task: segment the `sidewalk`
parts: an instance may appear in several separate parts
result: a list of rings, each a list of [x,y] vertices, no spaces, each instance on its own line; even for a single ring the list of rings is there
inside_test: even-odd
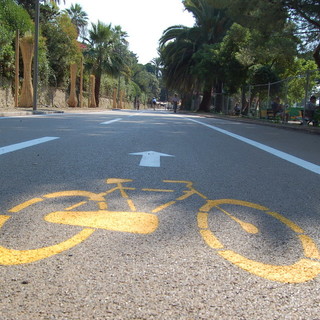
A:
[[[308,125],[302,125],[299,123],[290,122],[289,120],[289,123],[279,123],[273,122],[269,120],[239,116],[220,115],[216,114],[207,114],[201,113],[201,116],[206,117],[221,119],[234,121],[241,122],[249,123],[266,126],[289,130],[294,130],[302,132],[304,132],[312,134],[320,134],[320,127],[315,127]]]
[[[197,113],[180,110],[182,111],[177,112],[181,114],[197,115],[206,118],[211,118],[222,119],[232,121],[242,122],[255,124],[290,130],[294,130],[307,133],[314,134],[320,134],[320,127],[315,127],[307,125],[301,125],[297,123],[275,123],[269,120],[236,116],[223,115],[210,113]],[[67,108],[69,107],[61,108],[52,108],[40,107],[35,111],[31,108],[15,108],[0,108],[0,117],[13,117],[17,116],[40,115],[47,114],[64,113],[99,112],[108,111],[112,111],[112,109],[100,108]]]

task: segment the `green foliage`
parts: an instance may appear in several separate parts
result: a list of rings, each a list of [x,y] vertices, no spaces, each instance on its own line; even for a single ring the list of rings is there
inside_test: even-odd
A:
[[[76,40],[77,34],[76,28],[72,23],[70,19],[65,13],[42,25],[42,33],[45,39],[47,50],[47,56],[49,63],[50,74],[55,76],[50,76],[50,84],[56,86],[61,86],[65,84],[69,76],[69,68],[71,63],[79,61],[81,56],[80,50]]]
[[[88,17],[87,13],[83,11],[81,5],[76,3],[75,5],[73,4],[72,3],[70,8],[65,10],[65,12],[70,16],[72,23],[76,26],[78,37],[79,35],[84,36],[86,32],[86,27],[88,24]]]
[[[16,2],[12,0],[0,0],[0,24],[4,26],[7,30],[14,31],[19,30],[22,34],[26,32],[31,30],[32,26],[32,22],[27,12],[23,8],[16,4]]]
[[[140,64],[135,66],[133,71],[134,71],[132,79],[139,89],[138,91],[137,89],[137,94],[140,95],[144,91],[149,98],[149,100],[153,96],[158,97],[158,96],[160,92],[159,82],[157,78],[153,73],[154,72],[148,72],[147,67]]]
[[[285,73],[281,74],[282,78],[288,79],[286,84],[287,90],[286,94],[288,102],[290,105],[296,102],[302,101],[305,97],[305,95],[307,80],[309,81],[309,90],[311,95],[311,89],[318,84],[320,76],[320,72],[316,72],[316,67],[317,69],[316,63],[312,60],[307,60],[300,58],[296,58],[292,64],[286,69]]]
[[[18,29],[22,33],[29,31],[31,29],[32,23],[30,18],[28,14],[24,9],[19,6],[12,0],[0,0],[0,75],[9,79],[12,79],[14,75],[14,49],[13,45],[16,32]]]
[[[272,85],[270,89],[272,94],[287,95],[289,102],[303,99],[306,83],[306,76],[298,77],[296,75],[305,73],[306,69],[313,69],[320,65],[320,46],[318,37],[320,28],[319,3],[313,0],[183,0],[184,7],[195,17],[195,25],[190,28],[181,25],[172,26],[165,30],[159,42],[160,46],[159,50],[160,58],[156,58],[146,65],[139,65],[135,54],[129,51],[126,39],[127,35],[120,27],[100,22],[92,25],[88,33],[88,39],[84,38],[88,17],[79,4],[72,4],[70,8],[61,12],[55,2],[40,0],[40,19],[41,33],[39,47],[39,71],[41,83],[56,86],[66,86],[68,82],[71,62],[78,62],[83,53],[85,60],[85,84],[90,73],[96,74],[96,100],[98,101],[101,86],[101,94],[111,96],[116,86],[125,91],[128,99],[132,100],[137,96],[144,102],[154,96],[167,96],[168,90],[179,92],[181,96],[191,98],[193,92],[201,92],[206,95],[202,110],[209,110],[212,88],[218,93],[237,94],[250,84],[266,84],[263,88],[256,86],[251,93],[262,99],[267,94],[267,82],[278,82],[279,78],[292,77],[288,84],[282,83]],[[34,28],[32,20],[34,16],[34,0],[0,0],[0,74],[12,80],[14,72],[14,42],[15,32],[18,28],[21,34]],[[320,75],[313,73],[308,75],[310,89]],[[79,33],[84,42],[81,50],[77,40]],[[303,45],[304,54],[302,59],[301,50],[297,52],[298,45]],[[317,66],[311,60],[319,61]]]

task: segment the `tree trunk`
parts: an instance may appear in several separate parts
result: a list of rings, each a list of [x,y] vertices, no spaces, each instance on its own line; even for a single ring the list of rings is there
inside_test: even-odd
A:
[[[95,96],[95,87],[96,89],[95,81],[95,77],[94,75],[90,75],[90,92],[89,97],[90,97],[88,105],[90,108],[94,108],[97,107]]]
[[[223,103],[223,94],[222,90],[223,86],[222,82],[218,82],[215,87],[216,96],[215,99],[215,111],[219,113],[220,112],[222,111]]]
[[[70,67],[70,94],[67,104],[68,102],[69,107],[77,107],[78,103],[78,101],[76,95],[76,86],[77,68],[77,64],[73,63]]]
[[[96,107],[99,107],[99,102],[100,90],[101,78],[101,74],[99,71],[96,75],[95,88],[95,93]]]
[[[198,111],[208,112],[210,111],[211,97],[211,93],[212,89],[211,88],[203,91],[203,97],[201,103],[200,103]]]
[[[316,63],[319,69],[320,69],[320,42],[314,51],[313,56]]]
[[[248,112],[247,108],[246,91],[245,92],[246,88],[244,85],[241,88],[241,113],[243,114],[247,114]]]

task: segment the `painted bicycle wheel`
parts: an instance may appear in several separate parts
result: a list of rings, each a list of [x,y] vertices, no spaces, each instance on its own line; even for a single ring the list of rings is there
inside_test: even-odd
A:
[[[207,200],[206,204],[200,208],[197,216],[200,233],[207,245],[216,250],[217,254],[233,264],[253,274],[269,280],[287,283],[300,283],[314,279],[320,272],[320,254],[314,241],[307,235],[303,229],[293,222],[279,213],[273,212],[263,206],[245,201],[229,199],[222,199],[218,200]],[[232,250],[227,249],[217,236],[209,229],[209,219],[211,211],[216,209],[226,215],[233,220],[243,229],[249,233],[255,234],[259,233],[259,229],[255,225],[241,220],[231,213],[221,207],[225,205],[229,205],[245,207],[255,209],[259,212],[275,219],[277,223],[283,224],[287,228],[296,236],[302,247],[303,256],[295,262],[289,265],[275,265],[257,261],[248,258]]]

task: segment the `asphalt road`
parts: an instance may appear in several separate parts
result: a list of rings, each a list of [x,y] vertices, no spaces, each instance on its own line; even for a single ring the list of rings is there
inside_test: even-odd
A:
[[[0,118],[0,275],[0,320],[41,319],[302,319],[320,319],[320,205],[319,201],[320,163],[320,136],[252,124],[151,110],[147,111],[113,111],[97,113],[65,114],[4,118]]]

